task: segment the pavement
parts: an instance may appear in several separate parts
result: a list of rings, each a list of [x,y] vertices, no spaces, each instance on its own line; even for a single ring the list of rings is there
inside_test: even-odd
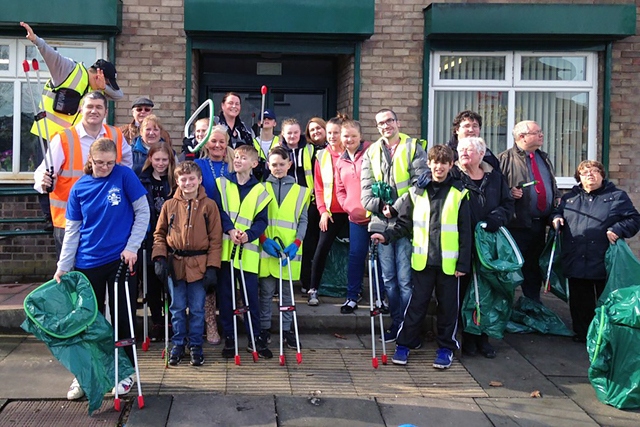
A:
[[[296,363],[296,350],[286,349],[284,367],[278,363],[278,333],[272,336],[273,359],[253,361],[244,350],[246,339],[241,336],[241,364],[221,358],[219,346],[205,346],[205,366],[195,368],[184,362],[177,367],[165,369],[161,356],[164,343],[152,343],[148,351],[138,350],[144,408],[139,409],[134,389],[124,400],[124,408],[118,413],[113,408],[113,398],[107,395],[100,409],[89,418],[86,399],[71,402],[64,399],[73,376],[57,362],[44,344],[18,329],[23,317],[22,300],[36,285],[0,285],[0,426],[93,426],[118,425],[131,427],[150,426],[331,426],[483,426],[640,426],[640,411],[622,411],[598,402],[587,377],[589,363],[585,346],[565,337],[530,334],[507,334],[502,341],[492,340],[497,352],[497,358],[458,356],[450,369],[444,371],[431,368],[436,348],[433,338],[431,318],[426,321],[423,348],[411,352],[407,366],[391,364],[393,345],[387,343],[388,365],[382,365],[381,343],[376,341],[377,370],[372,367],[370,317],[365,306],[350,315],[338,314],[342,300],[323,297],[320,307],[308,307],[301,297],[297,297],[302,349],[302,364]],[[554,310],[570,326],[568,306],[549,294],[543,296],[543,303]]]

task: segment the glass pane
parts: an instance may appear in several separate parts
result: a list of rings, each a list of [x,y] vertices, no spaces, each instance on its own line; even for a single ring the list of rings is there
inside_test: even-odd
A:
[[[34,119],[34,110],[27,83],[22,83],[21,88],[21,113],[20,136],[20,172],[32,172],[42,161],[42,156],[41,149],[38,137],[30,132]],[[32,82],[31,86],[36,103],[39,102],[43,87]]]
[[[521,66],[521,80],[527,80],[550,81],[586,81],[586,67],[587,61],[586,57],[565,57],[551,56],[547,57],[533,56],[523,56]]]
[[[13,82],[0,82],[0,172],[12,172],[13,142]]]
[[[94,64],[97,59],[96,47],[52,47],[59,52],[62,56],[70,58],[75,61],[84,63],[87,68]],[[36,47],[32,45],[26,45],[25,54],[26,59],[30,61],[34,58],[38,60],[41,71],[48,72],[48,68],[42,57]]]
[[[9,70],[10,50],[8,45],[0,45],[0,71],[5,71]]]
[[[460,111],[471,110],[481,115],[483,119],[483,125],[481,131],[481,137],[485,139],[488,146],[496,155],[506,149],[508,132],[507,123],[508,92],[495,91],[436,91],[435,96],[434,119],[434,137],[433,144],[445,144],[452,136],[452,121]]]
[[[505,66],[506,58],[503,56],[464,56],[452,55],[450,56],[440,56],[439,74],[440,79],[449,80],[505,80]]]
[[[548,153],[555,169],[556,176],[573,176],[576,168],[580,161],[587,159],[588,139],[588,106],[589,98],[587,92],[518,92],[516,96],[516,123],[523,120],[532,120],[537,122],[544,132],[544,143],[542,150]]]

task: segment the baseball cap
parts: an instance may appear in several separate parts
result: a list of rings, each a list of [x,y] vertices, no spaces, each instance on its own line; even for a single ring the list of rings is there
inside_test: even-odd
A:
[[[140,106],[148,106],[153,108],[154,104],[152,100],[146,97],[140,97],[136,99],[135,99],[132,105],[132,109],[133,108]]]
[[[112,63],[107,61],[103,59],[99,59],[93,64],[91,68],[97,69],[101,69],[107,81],[107,84],[115,90],[119,90],[120,89],[116,81],[117,75],[116,68]]]
[[[276,116],[272,109],[265,109],[263,113],[264,118],[268,118],[271,119],[276,120]]]

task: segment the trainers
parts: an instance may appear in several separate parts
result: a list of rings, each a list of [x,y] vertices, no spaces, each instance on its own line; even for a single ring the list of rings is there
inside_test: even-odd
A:
[[[193,366],[202,366],[204,363],[204,358],[203,351],[201,346],[194,346],[190,348],[190,364]]]
[[[272,359],[273,355],[272,351],[267,347],[267,343],[261,336],[257,336],[259,337],[256,337],[256,342],[257,352],[260,357],[267,359]]]
[[[284,341],[287,347],[293,349],[297,349],[297,346],[298,342],[296,339],[295,333],[292,331],[287,331],[283,333],[283,335]]]
[[[85,394],[84,390],[81,388],[77,379],[78,378],[74,378],[68,390],[67,395],[67,399],[70,400],[76,400],[82,398]]]
[[[174,345],[171,350],[170,355],[169,361],[169,365],[173,366],[177,366],[180,362],[184,356],[184,346],[176,345]]]
[[[317,290],[311,288],[308,292],[308,303],[306,303],[310,306],[318,306],[319,304],[318,294]]]
[[[117,388],[118,386],[118,394],[119,396],[128,394],[132,388],[132,387],[134,383],[135,379],[134,375],[130,375],[132,376],[127,377],[118,383]],[[112,394],[115,395],[115,386],[112,390]]]
[[[445,348],[440,348],[436,350],[436,357],[432,366],[437,369],[446,369],[450,367],[452,363],[453,357],[453,353],[451,349]]]
[[[234,358],[235,354],[235,342],[233,337],[228,336],[226,337],[225,338],[225,342],[224,347],[222,351],[222,357],[227,358]]]
[[[408,347],[397,345],[394,354],[392,358],[392,363],[399,365],[406,365],[408,360],[408,356],[410,351]]]
[[[396,341],[397,335],[398,334],[397,331],[387,330],[384,333],[384,342],[387,343],[391,343]]]
[[[358,307],[357,302],[353,300],[349,299],[347,299],[345,303],[342,305],[340,310],[341,314],[350,314],[354,312]]]
[[[269,330],[267,329],[263,329],[260,331],[260,335],[264,341],[265,342],[268,344],[271,344],[271,334]]]

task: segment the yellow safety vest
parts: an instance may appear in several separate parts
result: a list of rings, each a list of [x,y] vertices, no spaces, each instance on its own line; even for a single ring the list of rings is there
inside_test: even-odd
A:
[[[241,202],[237,184],[234,183],[224,177],[216,178],[216,184],[220,193],[222,201],[222,208],[226,212],[233,223],[235,228],[242,231],[249,230],[256,215],[265,208],[272,198],[260,182],[253,187]],[[259,242],[258,237],[254,240],[243,244],[243,253],[242,258],[243,270],[249,272],[257,274],[259,270],[260,251],[258,246]],[[233,244],[228,234],[223,234],[222,253],[221,261],[230,261]],[[234,256],[234,267],[239,269],[239,247]]]
[[[266,182],[265,187],[273,200],[268,207],[268,226],[265,232],[266,237],[273,239],[279,237],[282,241],[285,247],[295,241],[299,222],[303,211],[307,209],[309,204],[311,191],[294,183],[279,207],[277,201],[271,182]],[[280,277],[280,259],[270,256],[263,249],[260,254],[260,270],[259,277],[265,277],[272,276],[277,278]],[[302,250],[302,244],[298,249],[294,260],[290,260],[293,280],[299,280],[301,268]],[[283,279],[289,279],[288,268],[283,267]]]
[[[317,153],[318,160],[320,161],[320,169],[323,186],[323,200],[325,204],[326,211],[331,215],[331,207],[334,185],[334,172],[332,155],[328,149],[324,149]]]
[[[461,191],[454,187],[451,187],[443,205],[440,228],[441,234],[441,243],[442,269],[445,274],[451,275],[455,273],[459,250],[458,215],[461,202],[469,194],[467,189]],[[414,206],[413,211],[413,250],[410,264],[415,271],[423,271],[427,264],[429,241],[430,201],[426,190],[422,189],[417,190],[413,186],[409,193]]]
[[[80,112],[74,115],[69,115],[58,113],[53,110],[54,104],[54,100],[56,95],[55,90],[62,88],[67,88],[75,90],[83,97],[89,90],[89,75],[87,70],[82,63],[77,63],[75,67],[66,79],[58,87],[53,87],[50,78],[46,83],[44,87],[40,106],[46,113],[46,118],[39,121],[39,125],[42,138],[46,140],[45,125],[46,121],[48,135],[50,139],[57,133],[63,130],[71,127],[80,122],[82,116]],[[31,134],[38,135],[38,122],[34,122],[31,129]]]
[[[415,140],[407,135],[400,133],[400,140],[393,156],[392,160],[392,174],[398,198],[408,191],[410,186],[410,165],[415,156],[416,146]],[[373,176],[376,181],[383,181],[384,176],[381,167],[382,145],[384,142],[379,140],[369,148],[369,154],[371,161],[371,165]]]
[[[256,136],[253,140],[253,144],[254,148],[258,151],[260,159],[266,161],[269,153],[265,153],[260,143]],[[278,145],[279,145],[279,136],[274,136],[269,151],[274,147]]]

